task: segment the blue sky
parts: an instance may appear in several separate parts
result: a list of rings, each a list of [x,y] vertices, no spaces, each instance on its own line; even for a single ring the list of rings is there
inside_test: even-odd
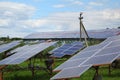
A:
[[[83,22],[87,30],[100,29],[112,28],[116,28],[120,26],[120,0],[0,0],[0,37],[10,36],[11,37],[24,37],[29,34],[31,33],[38,32],[45,32],[52,31],[50,32],[57,31],[74,31],[79,30],[79,16],[80,12],[83,12],[83,18],[84,16]]]

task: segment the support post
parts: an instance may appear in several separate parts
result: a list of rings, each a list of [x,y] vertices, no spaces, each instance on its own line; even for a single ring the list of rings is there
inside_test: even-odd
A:
[[[107,74],[111,75],[111,65],[109,65],[109,73]]]
[[[3,73],[1,69],[0,72],[0,80],[3,80]]]
[[[0,80],[3,80],[3,74],[2,69],[3,69],[8,65],[3,65],[5,66],[0,66]]]
[[[30,60],[29,58],[30,62],[28,66],[32,73],[32,77],[34,77],[34,64],[32,64],[32,59],[30,57]]]
[[[94,66],[95,70],[96,70],[92,80],[102,80],[102,78],[99,74],[99,66]]]

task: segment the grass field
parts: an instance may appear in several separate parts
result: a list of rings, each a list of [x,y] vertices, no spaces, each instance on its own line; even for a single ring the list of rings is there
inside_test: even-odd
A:
[[[37,70],[35,71],[35,75],[36,76],[32,77],[32,74],[30,70],[16,70],[18,71],[14,70],[13,71],[5,72],[4,73],[4,80],[51,80],[49,79],[57,73],[54,73],[51,75],[47,72],[43,70]],[[99,72],[101,75],[103,80],[120,80],[120,68],[116,69],[112,69],[114,68],[110,69],[112,70],[111,75],[108,74],[108,66],[103,66],[105,67],[100,67]],[[69,79],[72,80],[92,80],[93,76],[94,76],[95,70],[94,68],[91,68],[84,73],[78,78]],[[61,64],[63,61],[62,60],[60,61],[56,61],[55,67]],[[27,63],[29,62],[25,62],[21,64],[19,65],[21,66],[27,66]],[[40,64],[43,66],[44,66],[44,63]],[[13,66],[9,66],[13,68],[15,67]]]

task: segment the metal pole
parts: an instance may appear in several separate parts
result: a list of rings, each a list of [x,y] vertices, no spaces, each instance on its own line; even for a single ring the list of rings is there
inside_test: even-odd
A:
[[[80,20],[80,41],[82,41],[82,34],[85,40],[86,46],[88,47],[87,38],[89,38],[89,36],[88,36],[87,31],[85,30],[85,28],[82,22],[83,17],[82,16],[83,13],[81,11],[79,19]],[[84,31],[82,32],[82,31]],[[83,32],[84,32],[84,33]],[[83,33],[83,34],[82,33]],[[84,34],[84,35],[83,34]]]
[[[81,11],[79,19],[80,21],[80,41],[82,41],[82,28],[81,30],[82,25],[82,21],[83,17],[82,18],[82,13]]]

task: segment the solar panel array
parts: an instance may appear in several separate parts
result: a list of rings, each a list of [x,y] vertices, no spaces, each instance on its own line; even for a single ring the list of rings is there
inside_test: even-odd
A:
[[[54,39],[52,38],[57,39],[61,38],[59,39],[64,38],[79,38],[80,36],[80,32],[78,31],[62,31],[60,32],[41,32],[33,33],[25,37],[24,39],[47,39],[45,38],[50,39]],[[100,30],[91,30],[87,31],[88,34],[90,38],[100,38],[98,39],[103,38],[104,39],[112,36],[119,35],[120,33],[120,29],[102,29]],[[83,37],[85,37],[84,35]]]
[[[97,45],[91,46],[86,48],[74,56],[70,58],[70,59],[66,61],[62,64],[53,70],[56,71],[61,71],[50,79],[52,80],[60,79],[69,78],[78,77],[84,72],[90,68],[90,67],[94,65],[95,66],[103,65],[112,63],[114,60],[120,57],[120,44],[119,46],[120,40],[120,36],[114,36],[116,37],[111,37],[107,39],[101,43]]]
[[[55,57],[60,58],[66,55],[73,55],[74,54],[85,46],[83,44],[82,42],[74,42],[71,44],[65,44],[62,46],[58,48],[53,50],[51,53],[54,53],[50,56],[52,57]]]
[[[28,49],[27,48],[31,47],[29,45],[26,45],[22,46],[10,51],[10,52],[6,54],[9,55],[19,52],[24,52]]]
[[[0,45],[0,53],[4,52],[11,49],[12,48],[20,44],[21,41],[13,41],[11,42],[6,44]]]
[[[43,42],[45,43],[41,43],[32,45],[26,46],[27,47],[23,49],[22,47],[20,52],[18,48],[18,52],[17,52],[14,54],[0,61],[0,65],[7,65],[11,64],[9,65],[15,64],[19,64],[28,59],[34,56],[45,49],[55,44],[57,42]],[[16,49],[16,51],[17,51],[17,50]]]

